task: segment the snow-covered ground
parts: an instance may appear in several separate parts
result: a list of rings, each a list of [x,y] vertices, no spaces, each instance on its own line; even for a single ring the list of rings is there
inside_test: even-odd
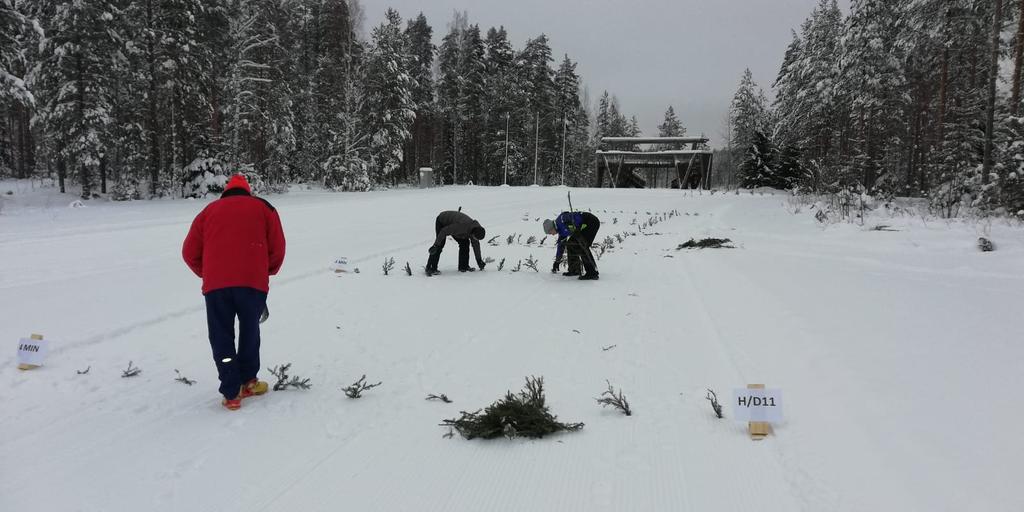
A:
[[[552,216],[565,205],[565,188],[453,188],[350,194],[301,191],[270,198],[280,210],[288,240],[288,258],[270,293],[271,318],[263,327],[263,367],[292,362],[292,373],[312,379],[312,390],[272,392],[231,413],[220,406],[198,281],[180,260],[180,242],[204,201],[162,201],[66,207],[74,198],[23,190],[5,197],[0,226],[0,383],[0,511],[479,511],[768,510],[1024,511],[1020,482],[1024,333],[1020,315],[1024,289],[1024,230],[1003,223],[947,222],[909,216],[822,227],[806,207],[796,214],[783,196],[698,194],[661,190],[573,190],[573,203],[602,217],[602,236],[634,230],[631,221],[674,210],[682,213],[624,241],[600,260],[601,281],[585,283],[550,274],[551,239],[542,247],[504,243],[510,233],[543,236],[537,219]],[[519,390],[528,375],[544,376],[550,406],[562,421],[583,421],[584,430],[537,440],[446,440],[441,420],[483,407],[510,390]],[[455,272],[455,243],[446,245],[439,278],[421,274],[438,211],[461,207],[500,239],[497,247],[484,245],[484,254],[497,260],[481,273]],[[704,396],[711,387],[727,402],[732,388],[763,382],[786,396],[785,421],[763,442],[750,441],[745,424],[715,418]],[[24,373],[15,368],[16,341],[36,331],[55,343],[45,367]],[[635,412],[630,418],[595,404],[608,379],[627,396]],[[675,251],[677,244],[706,236],[729,237],[739,246],[732,250]],[[383,384],[358,400],[347,399],[340,389],[364,375]],[[327,266],[343,255],[362,273],[334,275]],[[974,247],[979,234],[991,235],[999,250],[983,254]],[[530,255],[540,260],[540,272],[508,270]],[[120,377],[130,360],[143,371],[137,378]],[[453,404],[423,400],[428,393],[446,393]],[[199,383],[190,387],[174,381],[175,369]],[[379,267],[390,256],[398,263],[385,278]],[[415,270],[410,278],[401,269],[407,260]],[[898,231],[872,231],[881,222]]]

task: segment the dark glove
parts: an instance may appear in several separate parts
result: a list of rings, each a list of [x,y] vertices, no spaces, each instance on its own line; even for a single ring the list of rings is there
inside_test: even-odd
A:
[[[442,251],[439,247],[435,246],[431,246],[428,250],[429,255],[433,256],[438,254]]]

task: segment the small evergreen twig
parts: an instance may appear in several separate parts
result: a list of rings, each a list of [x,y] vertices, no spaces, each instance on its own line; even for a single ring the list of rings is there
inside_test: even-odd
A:
[[[539,272],[539,270],[537,266],[538,260],[534,259],[531,254],[526,261],[525,264],[527,267],[535,271],[535,272]]]
[[[174,371],[179,376],[173,380],[180,382],[189,386],[191,386],[197,382],[197,381],[189,379],[181,374],[176,368]]]
[[[291,363],[287,363],[267,370],[278,379],[273,388],[274,392],[284,390],[290,387],[306,390],[311,388],[310,378],[301,379],[297,376],[293,377],[289,377],[286,373],[290,370]]]
[[[707,389],[708,393],[706,399],[710,402],[713,409],[716,415],[719,419],[723,418],[722,407],[718,401],[717,396],[713,390]]]
[[[617,345],[615,344],[604,347],[602,347],[602,351],[604,351],[606,352],[612,349],[617,347]]]
[[[83,375],[88,374],[91,368],[91,365],[84,370],[76,370],[76,374],[81,375]]]
[[[445,403],[452,403],[453,401],[451,400],[444,394],[437,395],[433,394],[429,394],[426,398],[426,400],[437,400],[441,401]]]
[[[382,267],[383,272],[385,276],[388,276],[390,271],[394,268],[395,262],[394,258],[392,257],[384,260]]]
[[[133,367],[133,363],[134,362],[130,361],[127,369],[122,372],[122,378],[128,378],[136,376],[141,373],[141,369],[137,367]]]
[[[539,246],[544,246],[544,244],[548,236],[544,236],[544,237],[540,239]]]
[[[612,406],[624,413],[627,416],[631,416],[632,412],[626,398],[620,389],[617,394],[610,382],[606,380],[608,384],[608,389],[601,394],[601,398],[597,398],[596,401],[603,406]]]
[[[501,272],[505,264],[506,259],[504,258],[502,258],[502,259],[499,263],[497,270]]]
[[[526,245],[530,245],[534,243],[537,239],[536,237],[531,235],[527,240]]]
[[[522,264],[522,260],[518,260],[520,261],[515,265],[517,266],[510,270],[513,272],[518,272],[521,270]]]
[[[412,270],[410,265],[409,262],[407,262],[404,269],[407,275],[408,276],[412,276]]]
[[[362,392],[378,386],[382,384],[382,381],[375,384],[365,384],[366,375],[364,373],[361,378],[351,385],[342,389],[349,398],[356,399],[361,397]]]
[[[515,240],[515,234],[513,233],[508,236],[506,240],[507,241],[507,245],[511,245]]]
[[[497,246],[499,244],[495,241],[501,236],[499,235],[497,235],[488,240],[488,244],[493,246]]]

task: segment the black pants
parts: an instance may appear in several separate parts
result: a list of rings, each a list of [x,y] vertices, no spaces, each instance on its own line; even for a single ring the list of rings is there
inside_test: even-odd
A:
[[[587,212],[583,212],[583,223],[586,227],[572,234],[565,242],[567,255],[568,271],[572,273],[580,273],[581,265],[586,273],[595,275],[599,274],[596,266],[596,262],[591,250],[591,246],[595,240],[600,227],[600,222],[597,217]]]
[[[219,392],[226,398],[231,399],[237,398],[242,384],[255,378],[260,368],[260,334],[259,319],[265,308],[267,294],[256,289],[244,287],[232,287],[211,291],[205,295],[209,338],[220,382]],[[239,324],[238,346],[236,350],[234,329],[236,316]]]
[[[470,243],[469,239],[452,238],[459,244],[458,261],[458,266],[459,270],[464,270],[469,268],[469,263]],[[430,256],[426,265],[427,270],[437,270],[441,253],[443,249],[446,240],[444,238],[438,247],[438,252]],[[435,222],[435,236],[440,232],[443,227],[437,219]]]

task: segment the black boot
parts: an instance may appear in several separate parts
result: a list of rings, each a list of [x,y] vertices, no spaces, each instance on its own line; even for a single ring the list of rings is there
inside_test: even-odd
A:
[[[581,272],[578,270],[572,270],[574,271],[570,271],[562,273],[562,275],[567,277],[580,276]]]
[[[582,280],[598,280],[600,275],[596,272],[591,272],[584,275],[582,275],[577,279]]]

